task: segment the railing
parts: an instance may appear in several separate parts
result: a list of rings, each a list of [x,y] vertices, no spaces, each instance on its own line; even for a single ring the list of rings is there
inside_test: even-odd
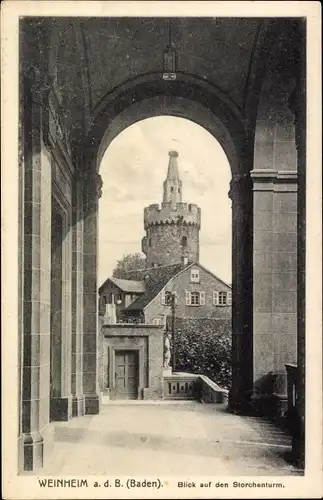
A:
[[[175,374],[164,376],[164,399],[185,400],[192,400],[196,399],[196,395],[195,386],[198,376],[193,374],[175,373]]]
[[[196,385],[196,397],[200,402],[205,403],[226,403],[228,400],[228,390],[222,388],[206,376],[202,375],[199,375]]]
[[[197,400],[203,403],[222,403],[227,402],[228,396],[228,391],[220,387],[210,379],[204,375],[200,375],[180,373],[173,373],[175,374],[164,376],[164,398],[170,400]]]

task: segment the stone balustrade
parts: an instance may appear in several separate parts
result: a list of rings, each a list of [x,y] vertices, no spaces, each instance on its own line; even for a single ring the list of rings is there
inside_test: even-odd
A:
[[[196,399],[195,385],[198,378],[198,375],[182,373],[175,373],[171,375],[164,376],[164,399],[185,400],[192,400]]]
[[[206,376],[193,374],[179,373],[175,373],[164,377],[164,399],[185,400],[196,400],[202,403],[226,403],[228,400],[228,391],[222,388]]]
[[[195,389],[196,389],[196,399],[202,403],[226,403],[228,400],[228,390],[222,388],[206,376],[202,375],[199,375],[197,381]]]

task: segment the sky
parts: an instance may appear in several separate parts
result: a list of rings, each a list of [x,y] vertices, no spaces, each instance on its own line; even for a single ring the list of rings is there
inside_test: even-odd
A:
[[[226,282],[231,283],[231,202],[228,196],[231,174],[228,160],[219,143],[202,127],[186,119],[168,116],[160,116],[142,120],[123,130],[111,143],[104,154],[99,171],[103,181],[103,189],[99,204],[99,285],[111,275],[118,259],[128,253],[141,252],[141,240],[145,233],[143,225],[143,209],[150,204],[162,202],[163,182],[166,177],[170,150],[176,150],[179,154],[178,160],[179,174],[183,183],[183,202],[194,203],[201,207],[200,254],[200,263],[217,276]]]

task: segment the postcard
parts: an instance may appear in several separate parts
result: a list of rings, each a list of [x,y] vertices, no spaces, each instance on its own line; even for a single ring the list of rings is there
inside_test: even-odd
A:
[[[159,2],[5,1],[2,7],[2,257],[3,373],[3,490],[5,499],[210,498],[318,498],[322,496],[322,272],[321,119],[321,33],[319,2]]]

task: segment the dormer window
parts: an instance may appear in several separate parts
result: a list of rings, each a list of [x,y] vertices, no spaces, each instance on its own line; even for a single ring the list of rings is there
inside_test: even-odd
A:
[[[190,281],[195,283],[199,283],[200,281],[199,270],[197,269],[191,269],[191,272]]]

